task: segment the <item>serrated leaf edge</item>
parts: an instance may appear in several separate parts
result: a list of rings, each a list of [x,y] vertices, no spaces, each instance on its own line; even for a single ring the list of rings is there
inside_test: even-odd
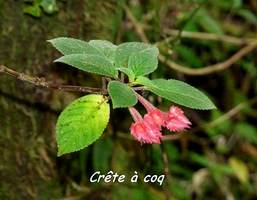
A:
[[[110,120],[110,104],[106,102],[108,101],[108,99],[106,99],[103,95],[104,100],[99,104],[105,103],[105,101],[108,105],[108,117],[107,122],[105,126],[101,132],[102,132],[99,136],[99,137],[95,139],[95,140],[83,147],[70,152],[62,153],[59,152],[59,146],[58,141],[57,144],[57,156],[59,157],[66,154],[77,152],[87,147],[95,142],[101,137],[108,125]],[[61,112],[61,113],[58,118],[57,121],[55,129],[55,133],[57,134],[57,126],[59,119],[59,117],[60,117],[62,113],[65,109]],[[72,104],[74,102],[80,98],[76,99],[67,106],[66,107],[66,108]],[[57,139],[55,140],[57,141]]]
[[[146,89],[159,96],[161,95],[156,94],[151,87],[155,87],[157,89],[161,89],[157,87],[156,87],[154,83],[153,84],[152,80],[148,79],[147,77],[141,76],[142,77],[137,77],[139,78],[135,81],[135,85],[136,84],[144,85],[146,88]],[[197,90],[205,96],[206,96],[207,99],[212,103],[212,107],[206,108],[201,108],[193,106],[185,106],[185,105],[174,102],[169,99],[165,98],[167,97],[160,96],[170,101],[179,105],[180,105],[190,108],[197,110],[208,110],[217,109],[217,108],[212,102],[208,96],[198,89],[184,82],[181,82],[184,84],[188,86],[192,87]],[[150,82],[146,83],[148,84],[144,84],[141,80],[140,82],[140,78],[142,78]],[[168,79],[167,81],[172,80],[177,81],[179,80],[173,79]],[[190,97],[192,98],[191,95]],[[156,80],[158,80],[157,78]]]

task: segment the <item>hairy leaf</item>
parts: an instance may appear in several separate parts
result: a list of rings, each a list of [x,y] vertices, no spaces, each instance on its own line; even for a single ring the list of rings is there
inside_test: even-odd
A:
[[[74,54],[85,54],[102,55],[102,56],[105,55],[96,48],[92,46],[88,43],[84,41],[77,39],[65,37],[60,37],[54,39],[48,40],[53,46],[63,54],[65,55]]]
[[[84,148],[92,143],[100,137],[106,127],[109,120],[109,105],[106,101],[102,95],[88,95],[80,98],[71,103],[61,114],[58,119],[57,123],[56,132],[57,136],[58,152],[58,156],[68,153],[80,150]]]
[[[152,46],[150,45],[145,43],[137,42],[126,42],[128,43],[123,43],[118,46],[116,51],[115,58],[115,63],[117,68],[126,67],[128,66],[128,61],[131,54],[140,52],[140,51],[148,48]]]
[[[88,72],[94,73],[111,77],[117,77],[118,73],[111,62],[105,58],[101,56],[96,55],[82,54],[69,54],[71,55],[66,55],[54,61],[57,62],[61,62],[70,65],[74,67],[82,70]]]
[[[133,82],[135,78],[135,74],[134,73],[131,69],[127,68],[118,68],[116,69],[124,73],[129,77],[129,81],[132,82]]]
[[[156,70],[158,65],[158,60],[157,55],[158,57],[159,52],[157,47],[152,46],[148,48],[132,54],[131,55],[129,58],[128,63],[128,68],[130,68],[134,73],[136,77],[149,74]]]
[[[131,87],[130,87],[125,84],[118,81],[111,81],[108,85],[108,91],[113,103],[113,108],[126,107],[134,106],[137,102],[137,99],[135,94]]]
[[[104,40],[93,40],[89,41],[89,44],[94,47],[104,55],[112,62],[114,63],[115,57],[115,53],[117,46],[108,41]]]
[[[213,104],[207,96],[197,89],[181,81],[170,79],[169,80],[161,79],[152,80],[152,81],[145,77],[141,77],[136,80],[136,83],[144,85],[151,91],[156,94],[171,101],[181,105],[195,109],[203,109],[203,110],[216,108],[214,104]]]

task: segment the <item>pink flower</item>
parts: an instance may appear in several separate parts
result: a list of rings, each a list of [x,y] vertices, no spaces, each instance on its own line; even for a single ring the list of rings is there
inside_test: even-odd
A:
[[[162,136],[161,132],[151,128],[143,121],[139,122],[136,122],[132,124],[130,130],[131,128],[131,133],[134,137],[135,138],[142,143],[151,143],[149,144],[155,143],[160,144],[160,140]]]
[[[160,132],[160,128],[157,127],[150,119],[150,118],[147,120],[143,119],[139,112],[134,108],[130,106],[129,110],[135,122],[135,123],[132,124],[130,128],[132,136],[136,139],[142,143],[156,143],[160,144],[160,140],[162,136],[162,133]]]
[[[190,128],[191,123],[188,119],[184,114],[184,113],[180,108],[175,106],[171,106],[169,111],[166,116],[165,123],[165,127],[166,127],[171,131],[182,131],[187,128]]]
[[[148,113],[144,116],[144,120],[152,127],[160,130],[162,125],[164,125],[165,115],[164,113],[154,106],[147,100],[141,96],[142,95],[137,94],[138,99],[140,102],[146,109]]]
[[[130,128],[132,136],[142,143],[156,143],[160,144],[160,141],[163,136],[160,131],[162,126],[167,128],[171,131],[182,131],[185,129],[190,127],[191,123],[180,108],[175,106],[171,106],[169,112],[165,113],[160,110],[153,105],[147,100],[137,93],[137,97],[141,104],[146,108],[147,112],[143,118],[140,114],[135,108],[131,107],[130,106],[129,110],[135,122],[131,126]]]
[[[144,121],[151,127],[155,129],[160,130],[162,125],[164,124],[165,115],[158,109],[154,109],[152,110],[146,114],[144,116]]]

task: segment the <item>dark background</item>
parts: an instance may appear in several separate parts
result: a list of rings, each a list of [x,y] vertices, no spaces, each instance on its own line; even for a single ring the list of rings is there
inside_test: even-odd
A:
[[[130,138],[129,127],[132,121],[126,109],[112,110],[110,123],[100,140],[82,151],[58,157],[55,136],[55,123],[60,112],[73,100],[83,94],[57,91],[37,87],[31,84],[22,82],[4,74],[0,75],[0,199],[63,199],[67,200],[84,199],[225,199],[257,199],[257,132],[256,125],[257,119],[256,94],[257,84],[256,51],[252,51],[237,62],[218,72],[199,76],[192,76],[172,69],[167,65],[160,63],[158,70],[151,75],[152,78],[174,78],[182,80],[206,92],[219,109],[211,111],[201,111],[185,109],[185,113],[193,123],[192,129],[185,133],[179,134],[169,133],[171,137],[160,145],[141,145]],[[197,69],[226,60],[244,46],[242,38],[257,38],[257,0],[219,0],[215,1],[171,0],[134,0],[130,1],[92,0],[40,0],[30,1],[0,0],[0,63],[20,72],[40,77],[44,77],[59,84],[66,84],[101,87],[101,77],[85,73],[67,66],[52,63],[60,55],[46,40],[62,36],[67,36],[85,40],[98,39],[110,40],[116,44],[128,41],[141,41],[144,37],[138,27],[144,30],[146,36],[151,43],[159,42],[169,37],[172,29],[194,32],[213,33],[216,40],[208,40],[198,35],[196,39],[191,37],[186,38],[179,34],[167,42],[161,43],[160,50],[166,58],[193,69]],[[89,178],[92,173],[99,170],[104,174],[111,170],[129,177],[137,170],[141,177],[147,174],[166,174],[165,184],[161,187],[156,183],[143,183],[141,178],[137,185],[127,182],[122,184],[90,183]],[[171,104],[149,93],[145,93],[160,109],[167,110]],[[239,38],[241,44],[234,44],[227,39],[220,39],[224,34]],[[137,26],[129,14],[135,18]]]

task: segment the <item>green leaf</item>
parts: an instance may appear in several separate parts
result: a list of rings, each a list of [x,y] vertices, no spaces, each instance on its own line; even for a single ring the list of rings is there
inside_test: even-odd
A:
[[[127,67],[128,65],[128,61],[131,54],[140,52],[141,51],[151,47],[151,45],[145,43],[137,42],[126,42],[128,43],[123,43],[118,46],[116,51],[115,58],[115,63],[117,68],[123,67]]]
[[[88,43],[84,41],[76,39],[64,37],[60,37],[54,39],[48,40],[53,46],[63,54],[65,55],[74,54],[87,54],[100,55],[105,56],[99,50],[92,46]]]
[[[76,100],[69,105],[60,115],[57,122],[56,132],[57,136],[58,156],[68,153],[80,150],[86,147],[91,144],[99,138],[103,132],[106,127],[109,120],[109,105],[106,101],[102,95],[86,95]]]
[[[250,11],[250,10],[245,9],[241,9],[236,13],[242,17],[248,22],[254,25],[257,25],[257,17],[255,12],[255,14]]]
[[[156,70],[158,65],[158,60],[157,55],[158,57],[159,52],[157,47],[152,46],[148,48],[140,51],[139,52],[135,52],[129,57],[128,64],[128,68],[130,68],[134,73],[136,77],[149,74]]]
[[[118,73],[115,69],[111,62],[105,58],[101,56],[96,55],[84,54],[69,54],[71,55],[66,55],[54,61],[57,62],[61,62],[70,65],[74,67],[82,70],[87,72],[94,73],[98,74],[115,78],[117,77]]]
[[[197,16],[197,22],[202,28],[208,32],[219,34],[223,34],[223,31],[218,21],[210,16],[207,10],[202,8],[202,9],[199,10]]]
[[[205,110],[209,109],[213,109],[217,108],[215,106],[210,100],[207,96],[197,89],[181,81],[170,79],[169,80],[161,79],[152,80],[152,81],[145,77],[139,77],[136,81],[137,84],[141,84],[145,86],[152,92],[160,96],[178,104],[191,108],[196,109],[200,109]]]
[[[147,86],[148,90],[149,89],[153,87],[155,87],[155,86],[152,81],[153,80],[151,80],[148,78],[143,76],[139,76],[141,77],[138,77],[134,83],[136,84],[140,84],[146,86]]]
[[[122,83],[118,81],[111,81],[108,85],[108,91],[113,103],[113,108],[128,107],[133,106],[137,103],[137,99],[135,93],[132,88],[123,83]]]
[[[129,82],[133,82],[135,79],[135,74],[134,73],[131,69],[127,68],[118,68],[116,69],[126,74],[129,78]]]
[[[115,53],[117,46],[108,41],[104,40],[93,40],[89,41],[89,44],[95,48],[104,55],[112,62],[116,61],[115,60]]]

